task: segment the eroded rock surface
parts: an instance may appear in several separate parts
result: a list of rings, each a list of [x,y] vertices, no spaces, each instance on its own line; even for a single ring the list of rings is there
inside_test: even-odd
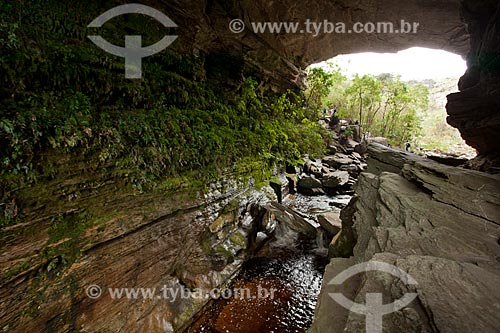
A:
[[[235,2],[221,1],[184,1],[164,3],[164,10],[182,28],[179,42],[210,53],[222,52],[231,53],[278,85],[294,87],[302,82],[302,75],[300,69],[308,65],[331,58],[335,55],[370,51],[393,52],[416,45],[442,49],[465,55],[469,47],[465,25],[460,18],[460,2],[456,0],[444,0],[428,3],[412,0],[403,5],[397,0],[384,1],[380,0],[360,1],[306,1],[298,2],[289,0],[271,2],[262,0],[254,1],[244,1]],[[297,22],[303,25],[299,31],[306,29],[305,20],[322,23],[326,20],[333,23],[344,22],[350,29],[355,22],[391,22],[399,29],[402,20],[419,23],[419,28],[416,34],[399,34],[299,33],[255,33],[251,28],[254,22]],[[233,19],[240,19],[244,21],[246,28],[242,33],[232,33],[229,29],[229,22]]]
[[[330,326],[349,332],[359,332],[365,330],[365,317],[348,311],[332,302],[327,293],[344,292],[358,303],[364,303],[366,292],[382,292],[387,303],[400,298],[404,293],[415,292],[419,295],[408,307],[383,317],[384,332],[469,332],[473,331],[494,332],[498,330],[500,303],[500,291],[497,287],[500,276],[500,177],[474,171],[443,165],[382,146],[373,144],[368,148],[372,159],[385,162],[390,172],[384,171],[382,162],[374,173],[362,173],[355,187],[356,197],[348,208],[344,209],[342,230],[332,245],[330,253],[334,255],[352,256],[346,259],[334,258],[327,267],[316,320],[310,332],[335,332],[326,328]],[[416,279],[419,285],[410,287],[390,275],[370,272],[358,274],[358,279],[337,287],[328,283],[341,269],[370,260],[383,261],[399,267]]]
[[[447,119],[449,124],[459,129],[467,143],[478,150],[480,154],[472,166],[482,170],[499,172],[500,160],[499,150],[500,138],[498,134],[500,130],[500,115],[499,111],[500,99],[500,27],[497,23],[500,19],[499,4],[498,0],[472,1],[474,0],[463,1],[462,12],[465,20],[468,24],[468,30],[471,36],[471,49],[467,57],[468,69],[466,73],[461,79],[459,85],[460,92],[448,96],[447,111],[449,115]]]
[[[224,184],[214,185],[206,196],[197,195],[180,189],[174,193],[155,192],[140,195],[114,182],[104,186],[98,196],[93,191],[87,195],[82,190],[78,201],[66,201],[69,193],[61,194],[61,188],[68,191],[70,187],[55,183],[45,189],[52,194],[37,200],[45,205],[33,205],[24,213],[38,216],[28,223],[5,228],[2,232],[2,252],[0,256],[1,287],[0,296],[0,317],[3,332],[66,332],[71,331],[94,332],[169,332],[179,327],[195,313],[207,300],[181,296],[181,291],[198,289],[208,291],[224,283],[239,267],[244,259],[264,241],[268,232],[263,205],[277,199],[271,187],[264,187],[262,191],[255,191],[250,188],[239,187],[229,180]],[[107,288],[151,288],[153,297],[144,297],[112,299]],[[87,209],[101,217],[100,224],[86,225],[86,220],[79,210]],[[100,287],[103,295],[94,299],[86,294],[92,284]],[[75,179],[66,179],[78,188],[87,187],[88,179],[80,183]],[[63,210],[58,206],[49,204],[51,200],[63,200]],[[60,237],[69,234],[73,237]]]

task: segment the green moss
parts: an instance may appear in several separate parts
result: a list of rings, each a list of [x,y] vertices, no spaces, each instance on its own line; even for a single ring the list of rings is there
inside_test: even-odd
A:
[[[229,249],[227,249],[223,244],[219,244],[221,245],[216,246],[214,250],[215,253],[221,256],[226,258],[230,258],[233,256]]]
[[[272,183],[282,186],[283,184],[282,182],[278,177],[275,176],[271,177],[270,182],[271,183]]]
[[[178,177],[171,177],[161,180],[156,184],[154,188],[155,192],[163,193],[168,194],[177,193],[182,191],[192,198],[196,198],[199,194],[198,192],[206,189],[207,183],[201,179],[197,179],[196,175],[192,172]]]
[[[247,238],[242,234],[238,232],[237,232],[230,235],[229,240],[234,244],[240,247],[241,248],[246,248],[247,246]]]
[[[28,270],[32,264],[28,261],[25,262],[16,266],[5,273],[3,274],[2,278],[5,280],[9,280],[14,277],[23,272]]]
[[[239,207],[240,203],[238,199],[233,199],[222,209],[221,214],[225,214],[233,212],[239,209]]]
[[[58,265],[69,266],[81,256],[81,250],[83,246],[79,236],[90,226],[95,222],[92,218],[92,216],[85,212],[76,212],[74,213],[58,214],[51,218],[51,225],[49,229],[49,239],[47,245],[42,253],[42,257],[46,257],[48,261],[58,257],[60,257],[62,262],[58,262]],[[52,267],[52,269],[57,267]]]
[[[85,230],[91,218],[87,213],[83,212],[78,212],[76,213],[59,214],[51,218],[51,225],[49,229],[49,243],[55,243],[63,239],[68,238],[72,238],[76,237]]]
[[[228,213],[221,213],[216,219],[209,227],[209,230],[213,233],[217,233],[219,237],[226,237],[224,236],[227,232],[228,228],[234,224],[235,220],[235,214],[232,212]],[[223,231],[223,233],[219,232]]]
[[[237,175],[243,186],[251,180],[260,185],[269,178],[275,165],[296,162],[303,153],[318,153],[323,145],[320,127],[304,113],[300,97],[289,91],[278,96],[265,88],[265,83],[248,76],[242,56],[237,54],[186,54],[173,46],[144,61],[142,81],[124,79],[124,62],[107,54],[87,40],[87,24],[115,3],[106,1],[88,4],[69,2],[62,5],[56,0],[35,0],[28,2],[11,2],[0,5],[0,32],[9,38],[0,40],[0,147],[0,225],[5,226],[24,221],[26,210],[43,205],[54,207],[53,212],[65,212],[70,200],[81,197],[93,197],[88,192],[97,191],[110,179],[127,192],[169,194],[182,191],[193,197],[206,190],[206,184],[224,178],[228,173]],[[116,18],[113,24],[106,24],[101,34],[111,42],[121,43],[125,34],[142,35],[145,43],[153,43],[163,37],[163,32],[141,14],[128,18]],[[92,218],[61,216],[51,223],[50,242],[56,242],[65,238],[77,238],[84,229],[107,220],[111,213],[88,206]],[[95,180],[79,181],[79,174],[95,174]],[[54,180],[67,180],[58,185],[60,192],[53,192]],[[69,200],[60,202],[60,197]],[[22,204],[14,207],[13,202]]]
[[[241,160],[237,163],[234,169],[235,170],[235,174],[239,176],[241,181],[244,186],[248,184],[248,182],[252,180],[256,189],[260,189],[263,187],[268,185],[269,180],[272,176],[273,164],[261,159],[252,158],[248,157]]]

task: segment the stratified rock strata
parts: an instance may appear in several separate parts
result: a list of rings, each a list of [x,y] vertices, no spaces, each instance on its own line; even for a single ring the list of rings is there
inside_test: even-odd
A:
[[[175,193],[157,192],[141,195],[113,182],[86,196],[82,190],[78,201],[68,200],[69,182],[79,189],[88,185],[90,180],[83,178],[81,184],[75,179],[66,179],[66,186],[57,182],[45,184],[48,195],[35,199],[44,203],[24,212],[37,215],[31,222],[2,229],[2,253],[0,257],[0,317],[3,331],[22,332],[66,332],[71,331],[94,332],[167,332],[182,326],[207,300],[187,295],[183,290],[202,290],[207,293],[225,282],[238,270],[244,259],[251,255],[263,240],[256,235],[265,230],[263,205],[277,197],[269,186],[257,191],[249,187],[238,186],[229,179],[223,184],[214,185],[205,196],[178,189]],[[140,296],[133,298],[112,299],[107,288],[150,288],[153,297]],[[99,215],[100,219],[89,226],[85,224],[87,215],[79,213],[85,209]],[[101,297],[92,298],[88,288],[95,285],[102,289]],[[50,204],[50,200],[62,200],[64,208]]]
[[[386,303],[399,299],[404,293],[415,292],[419,295],[408,307],[383,317],[384,332],[497,332],[499,323],[500,295],[498,284],[500,277],[500,177],[474,171],[444,165],[373,143],[369,147],[370,160],[376,160],[380,162],[375,169],[378,174],[362,173],[355,187],[356,199],[350,208],[354,213],[342,215],[343,221],[341,234],[330,249],[330,253],[336,255],[349,255],[349,247],[353,254],[349,259],[333,258],[326,269],[324,283],[311,332],[332,332],[336,331],[359,332],[365,329],[365,316],[352,313],[334,303],[327,294],[339,291],[351,296],[354,301],[364,304],[366,292],[382,292]],[[357,279],[338,287],[328,283],[340,270],[368,260],[382,261],[396,266],[410,274],[419,284],[415,287],[410,287],[389,274],[360,273]],[[384,171],[383,166],[386,162],[388,170],[400,169],[397,173]],[[352,242],[341,240],[351,239],[355,235],[355,247]],[[328,330],[334,326],[339,330]]]

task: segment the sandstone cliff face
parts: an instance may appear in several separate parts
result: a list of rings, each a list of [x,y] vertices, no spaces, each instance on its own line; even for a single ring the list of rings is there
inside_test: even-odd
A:
[[[213,186],[206,196],[190,192],[179,185],[168,191],[162,190],[141,194],[115,180],[98,178],[89,179],[89,173],[42,184],[33,190],[33,197],[24,210],[27,222],[2,229],[2,252],[0,256],[0,307],[2,330],[8,332],[169,332],[183,324],[208,300],[181,296],[181,290],[198,288],[206,292],[228,280],[241,264],[258,246],[257,234],[262,228],[263,208],[258,208],[276,196],[269,186],[259,191],[227,181],[224,185]],[[107,288],[156,288],[152,297],[112,299]],[[93,284],[101,288],[103,296],[93,299],[86,293]],[[161,288],[168,288],[169,292],[166,298]],[[172,292],[180,292],[175,298]]]
[[[500,274],[500,177],[474,171],[451,167],[393,150],[373,143],[369,149],[371,158],[368,162],[374,173],[362,173],[356,186],[357,197],[350,208],[352,214],[343,214],[343,242],[334,243],[338,253],[348,253],[350,235],[356,235],[352,256],[348,259],[334,258],[327,267],[322,291],[316,314],[317,318],[310,332],[363,331],[365,327],[365,317],[349,312],[334,302],[327,294],[340,291],[358,303],[364,303],[366,292],[382,292],[388,304],[406,293],[415,292],[419,295],[408,307],[383,317],[383,327],[386,332],[406,331],[411,332],[496,332],[498,328],[498,312],[500,308],[500,291],[496,287]],[[369,260],[383,261],[396,266],[407,272],[419,283],[415,286],[407,286],[402,281],[387,274],[362,273],[340,287],[328,284],[332,278],[349,266]],[[384,165],[392,168],[389,173]]]

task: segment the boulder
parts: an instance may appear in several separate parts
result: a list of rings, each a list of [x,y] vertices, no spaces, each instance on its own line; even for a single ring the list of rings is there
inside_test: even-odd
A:
[[[322,184],[320,180],[319,180],[313,175],[302,175],[299,179],[297,183],[297,187],[300,189],[306,189],[321,188]]]
[[[349,164],[351,165],[341,165],[339,169],[342,171],[346,171],[351,175],[356,176],[358,175],[360,170],[358,165],[354,164]]]
[[[345,146],[346,146],[346,149],[347,147],[349,151],[354,151],[354,147],[356,147],[359,143],[360,142],[353,140],[355,139],[347,138]]]
[[[317,234],[317,229],[319,225],[313,221],[310,221],[305,219],[295,211],[276,202],[272,202],[266,205],[267,211],[273,215],[277,221],[278,221],[294,231],[310,238],[315,238]]]
[[[305,161],[303,169],[305,174],[313,175],[319,178],[321,177],[322,173],[322,167],[321,163],[318,163],[309,159]]]
[[[334,172],[339,170],[332,168],[325,164],[323,164],[323,174],[333,173]]]
[[[329,189],[334,189],[346,185],[349,180],[349,173],[346,171],[334,171],[336,172],[327,173],[323,175],[322,184],[323,187]]]
[[[350,157],[355,159],[355,162],[360,162],[364,160],[364,159],[358,152],[354,151],[351,155],[352,156]]]
[[[334,145],[329,145],[327,148],[329,156],[330,155],[335,155],[338,151],[337,147]]]
[[[339,213],[335,212],[330,212],[322,214],[321,214],[317,216],[318,220],[318,222],[324,230],[325,229],[332,237],[335,236],[341,229],[341,222],[340,218]]]
[[[333,156],[327,156],[322,159],[322,163],[323,163],[335,169],[337,169],[342,165],[346,165],[355,163],[353,162],[355,161],[346,155],[341,153],[338,153]]]
[[[322,189],[322,182],[319,180],[313,175],[302,175],[299,179],[297,183],[297,191],[300,193],[308,195],[317,195],[324,194],[324,193]]]
[[[362,141],[362,142],[354,147],[354,151],[362,155],[366,154],[368,145],[366,141]]]

